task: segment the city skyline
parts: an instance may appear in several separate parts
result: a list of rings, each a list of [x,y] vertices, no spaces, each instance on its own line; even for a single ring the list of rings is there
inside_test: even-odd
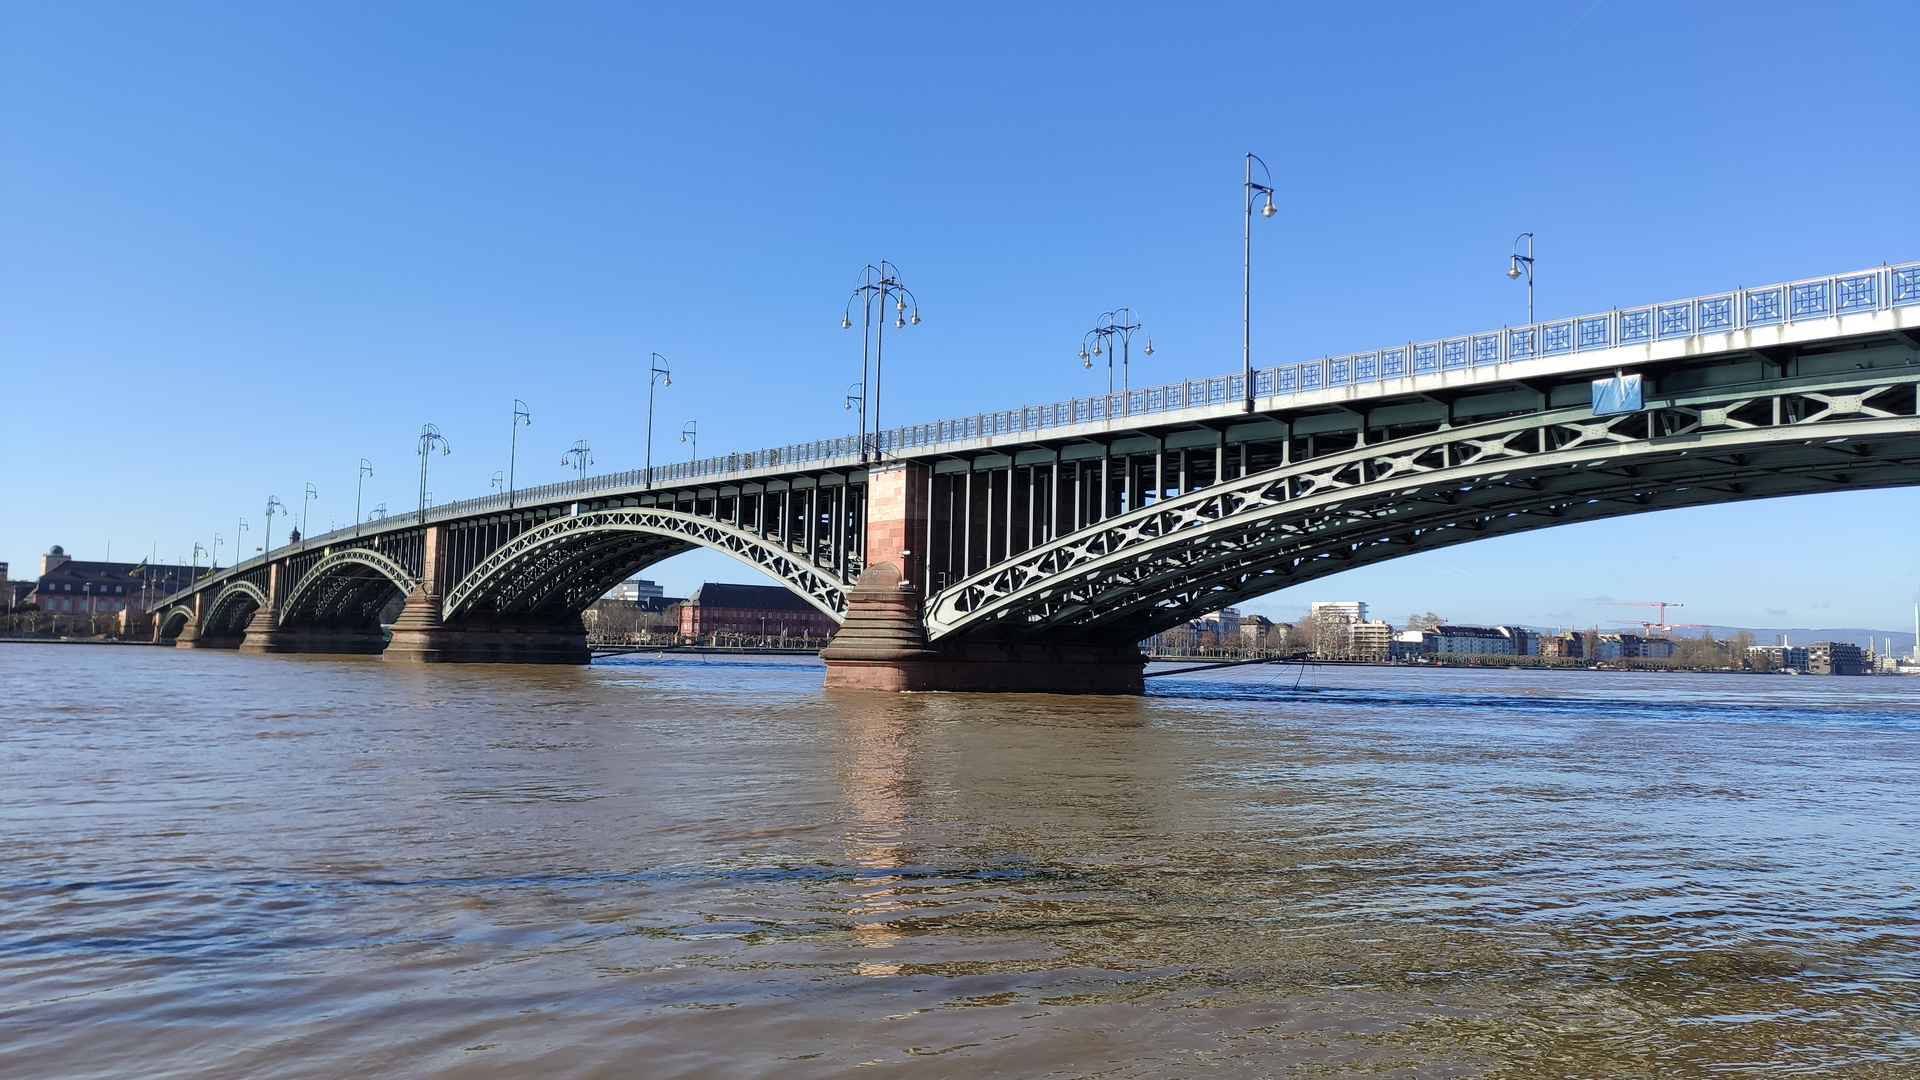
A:
[[[514,398],[530,405],[515,461],[522,485],[565,479],[564,450],[587,438],[603,472],[642,460],[647,353],[658,350],[676,365],[659,403],[654,460],[674,460],[689,421],[716,451],[850,432],[842,399],[860,361],[839,306],[861,265],[885,256],[902,266],[928,321],[889,343],[887,424],[1074,396],[1099,389],[1075,351],[1100,312],[1131,304],[1154,335],[1155,357],[1134,356],[1135,384],[1228,371],[1238,363],[1240,154],[1253,149],[1275,165],[1279,212],[1254,232],[1253,349],[1259,365],[1524,321],[1527,290],[1505,276],[1514,236],[1537,232],[1542,318],[1920,255],[1920,210],[1867,192],[1913,163],[1911,146],[1818,171],[1758,171],[1661,147],[1645,117],[1694,114],[1773,93],[1773,76],[1745,70],[1738,46],[1778,41],[1788,24],[1669,12],[1665,41],[1693,58],[1684,72],[1644,49],[1633,4],[1252,14],[1237,45],[1216,44],[1227,15],[1134,15],[1155,50],[1151,77],[1107,81],[1074,58],[1065,12],[1035,16],[1019,40],[914,14],[882,36],[773,12],[748,36],[695,16],[584,9],[540,21],[495,7],[455,21],[450,9],[189,13],[5,10],[0,346],[18,408],[0,443],[0,478],[18,510],[0,521],[0,558],[22,568],[56,542],[80,558],[178,558],[248,518],[255,547],[268,495],[293,504],[312,482],[314,527],[350,516],[359,458],[373,462],[362,505],[414,506],[419,425],[439,424],[455,452],[430,464],[436,501],[482,494],[507,461]],[[1544,530],[1378,565],[1242,607],[1264,615],[1306,605],[1308,594],[1420,595],[1455,617],[1588,624],[1601,599],[1682,594],[1702,622],[1900,627],[1920,576],[1896,538],[1920,525],[1911,492],[1895,490],[1721,506]],[[1813,93],[1768,100],[1781,136],[1795,146],[1874,137],[1872,117],[1825,109]],[[884,43],[880,70],[899,91],[892,123],[863,138],[833,67]],[[1820,27],[1798,28],[1806,87],[1843,84],[1849,75]],[[663,585],[741,575],[738,563],[700,552],[648,570]],[[1366,66],[1314,54],[1315,36],[1351,37],[1372,18],[1380,53]],[[1891,5],[1873,16],[1891,44],[1916,16]],[[722,51],[755,76],[733,86],[707,72]],[[127,462],[168,458],[161,477],[128,476]],[[1583,154],[1537,134],[1571,130]],[[1461,65],[1412,64],[1451,48]],[[1795,559],[1837,545],[1847,559]],[[447,38],[422,66],[419,42]]]

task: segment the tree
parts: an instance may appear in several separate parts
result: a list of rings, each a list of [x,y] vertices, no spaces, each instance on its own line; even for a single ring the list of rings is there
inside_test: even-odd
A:
[[[1411,630],[1423,630],[1432,627],[1446,624],[1447,620],[1442,616],[1430,611],[1423,615],[1415,614],[1409,614],[1404,628]]]

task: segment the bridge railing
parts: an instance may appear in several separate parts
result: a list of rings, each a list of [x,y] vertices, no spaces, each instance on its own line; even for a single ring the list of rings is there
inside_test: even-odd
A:
[[[1717,293],[1361,352],[1260,369],[1253,373],[1255,398],[1293,396],[1346,387],[1381,387],[1390,380],[1438,378],[1457,372],[1743,330],[1779,326],[1858,313],[1920,306],[1920,262]],[[922,450],[1020,432],[1044,432],[1134,417],[1201,409],[1241,400],[1245,394],[1243,375],[1235,373],[892,428],[869,436],[872,450],[882,453]],[[650,479],[657,486],[804,466],[848,467],[861,461],[859,437],[842,436],[655,466]],[[648,485],[648,471],[635,469],[458,501],[386,518],[383,527],[404,526]],[[346,543],[356,532],[351,526],[304,540],[302,546]],[[265,553],[234,568],[242,572],[270,558]]]

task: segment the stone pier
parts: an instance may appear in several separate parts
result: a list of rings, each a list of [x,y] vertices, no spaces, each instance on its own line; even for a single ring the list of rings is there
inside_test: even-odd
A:
[[[591,661],[584,625],[577,616],[549,623],[527,618],[504,619],[475,616],[449,623],[444,617],[445,526],[435,525],[426,528],[421,582],[406,599],[383,654],[386,661],[409,663],[507,663],[586,664]]]
[[[868,472],[866,570],[848,595],[848,611],[841,628],[820,654],[827,666],[827,689],[1056,693],[1071,694],[1141,694],[1145,659],[1134,647],[984,641],[935,646],[928,643],[922,615],[926,577],[926,561],[913,549],[925,543],[928,515],[928,469],[921,464],[879,466]]]

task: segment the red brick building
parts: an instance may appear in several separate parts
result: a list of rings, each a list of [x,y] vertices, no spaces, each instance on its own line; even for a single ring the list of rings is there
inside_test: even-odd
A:
[[[679,629],[683,639],[701,643],[717,633],[757,638],[805,638],[826,639],[836,631],[839,623],[784,587],[712,583],[704,583],[679,605]]]

